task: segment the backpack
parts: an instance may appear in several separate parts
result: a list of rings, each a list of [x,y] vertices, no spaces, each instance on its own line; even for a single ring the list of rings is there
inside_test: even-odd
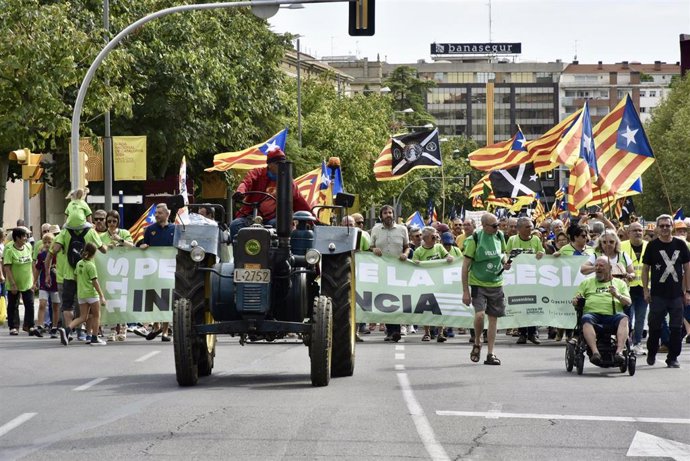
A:
[[[67,260],[69,264],[72,268],[76,268],[77,263],[82,259],[81,254],[84,248],[85,244],[85,236],[89,229],[87,228],[80,231],[76,231],[71,229],[67,229],[69,233],[71,238],[67,250]]]

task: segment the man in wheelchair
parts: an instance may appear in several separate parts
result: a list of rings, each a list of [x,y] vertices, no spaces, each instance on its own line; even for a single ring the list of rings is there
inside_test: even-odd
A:
[[[625,348],[629,329],[628,317],[623,313],[623,309],[631,304],[631,300],[628,287],[625,281],[618,278],[613,278],[611,274],[611,266],[606,255],[596,258],[595,265],[595,277],[584,280],[580,285],[572,302],[575,307],[582,306],[582,316],[580,322],[582,329],[582,334],[591,353],[590,361],[595,365],[602,365],[602,357],[597,346],[597,332],[616,334],[616,346],[614,361],[616,365],[622,365],[626,363],[626,358],[623,352]]]

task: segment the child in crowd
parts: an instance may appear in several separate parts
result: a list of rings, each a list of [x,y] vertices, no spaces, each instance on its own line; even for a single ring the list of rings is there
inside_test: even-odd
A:
[[[65,222],[65,227],[69,229],[78,230],[91,227],[91,216],[92,212],[88,204],[86,203],[85,198],[88,192],[88,189],[77,189],[72,191],[67,195],[66,199],[70,200],[65,210],[66,219]]]
[[[40,249],[33,268],[34,280],[34,286],[38,285],[39,293],[39,308],[36,328],[42,330],[46,315],[46,309],[49,298],[53,306],[51,314],[52,323],[50,332],[51,338],[57,338],[57,326],[59,317],[60,301],[57,284],[57,279],[54,259],[50,270],[51,274],[49,283],[46,283],[45,270],[45,260],[54,238],[53,233],[47,233],[42,236],[42,245]]]
[[[107,343],[98,336],[100,319],[100,306],[105,304],[105,299],[98,280],[97,271],[93,258],[98,248],[92,242],[87,242],[84,247],[82,254],[82,259],[78,262],[75,270],[75,274],[77,285],[77,296],[79,304],[80,317],[75,319],[68,325],[64,328],[59,329],[60,338],[63,345],[68,345],[69,341],[69,334],[71,330],[86,321],[87,323],[87,329],[91,331],[91,345],[106,345]]]

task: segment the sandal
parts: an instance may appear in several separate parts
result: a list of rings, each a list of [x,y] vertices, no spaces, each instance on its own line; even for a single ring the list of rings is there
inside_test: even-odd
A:
[[[479,362],[480,358],[481,349],[481,345],[475,344],[474,344],[470,355],[471,361],[476,363]]]
[[[422,337],[422,341],[425,342],[427,342],[431,340],[430,336],[427,334],[426,334]]]
[[[487,354],[487,357],[483,364],[490,365],[501,365],[501,362],[496,355],[492,354]]]

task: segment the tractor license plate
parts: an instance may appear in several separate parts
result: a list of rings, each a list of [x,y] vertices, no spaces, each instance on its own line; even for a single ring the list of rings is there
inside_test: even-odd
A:
[[[234,269],[234,281],[238,283],[270,283],[270,269]]]

